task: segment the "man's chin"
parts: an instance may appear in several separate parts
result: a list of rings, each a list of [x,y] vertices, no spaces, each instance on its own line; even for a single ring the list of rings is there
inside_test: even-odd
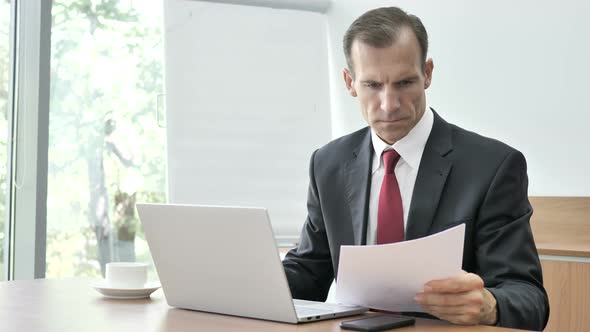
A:
[[[405,136],[405,133],[401,131],[398,131],[394,133],[385,131],[380,131],[382,132],[378,132],[378,136],[385,142],[388,144],[392,145],[399,140]]]

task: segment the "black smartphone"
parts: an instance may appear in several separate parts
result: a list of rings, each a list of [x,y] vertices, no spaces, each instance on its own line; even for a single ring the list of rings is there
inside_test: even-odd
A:
[[[360,331],[381,331],[401,327],[413,325],[415,324],[415,319],[411,317],[407,317],[394,315],[381,315],[377,316],[374,316],[367,318],[345,321],[341,322],[340,327],[344,329]]]

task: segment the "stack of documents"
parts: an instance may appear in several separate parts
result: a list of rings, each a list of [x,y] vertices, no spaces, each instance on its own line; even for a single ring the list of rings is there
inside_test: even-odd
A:
[[[424,238],[396,243],[381,245],[357,246],[341,246],[336,297],[337,302],[364,306],[376,309],[399,312],[405,311],[418,312],[424,312],[423,308],[417,304],[414,298],[424,288],[424,284],[432,280],[436,280],[459,276],[462,272],[462,262],[465,227],[465,223],[444,231]]]

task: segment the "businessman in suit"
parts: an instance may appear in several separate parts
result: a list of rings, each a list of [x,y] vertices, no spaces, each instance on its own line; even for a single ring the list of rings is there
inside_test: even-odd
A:
[[[369,127],[332,141],[312,154],[309,172],[308,217],[303,227],[299,246],[288,253],[283,264],[294,298],[324,301],[337,271],[340,246],[388,243],[419,238],[465,223],[466,227],[463,257],[463,274],[452,278],[427,282],[414,299],[431,315],[458,324],[483,324],[540,330],[546,325],[549,309],[547,296],[542,283],[542,272],[529,222],[532,213],[527,194],[528,183],[525,158],[520,152],[498,141],[478,135],[448,123],[426,104],[425,90],[431,85],[434,64],[427,56],[428,40],[426,30],[418,18],[394,7],[370,10],[353,22],[344,36],[344,50],[348,65],[343,74],[348,93],[359,101],[362,114]]]

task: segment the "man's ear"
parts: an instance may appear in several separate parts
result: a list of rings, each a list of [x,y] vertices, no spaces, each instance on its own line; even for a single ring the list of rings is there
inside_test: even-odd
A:
[[[424,88],[425,90],[428,89],[431,84],[432,80],[433,69],[434,67],[432,58],[428,58],[425,64],[425,73]]]
[[[346,88],[351,96],[356,97],[357,97],[357,93],[355,88],[354,85],[354,80],[353,75],[349,70],[348,68],[344,68],[343,73],[343,77],[345,82]]]

